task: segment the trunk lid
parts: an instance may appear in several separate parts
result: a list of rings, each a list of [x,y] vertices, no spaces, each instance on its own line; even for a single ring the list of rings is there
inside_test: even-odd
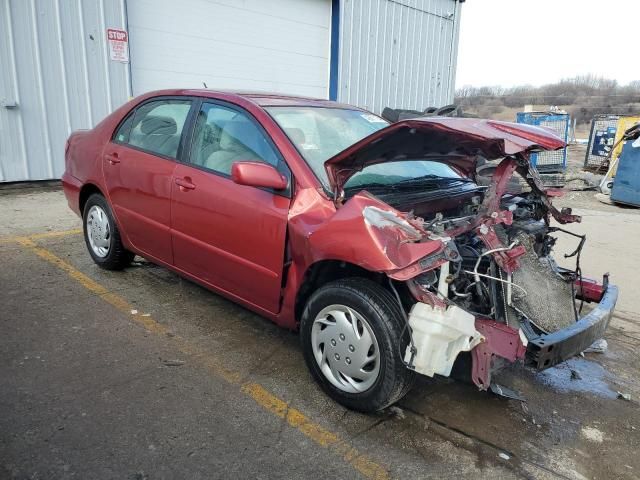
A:
[[[490,160],[518,154],[546,150],[555,150],[565,146],[565,142],[549,129],[522,124],[482,119],[441,117],[435,117],[404,120],[393,124],[368,136],[327,160],[324,164],[332,190],[337,193],[341,193],[343,187],[349,178],[367,166],[387,162],[403,160],[439,160],[456,166],[469,174],[475,171],[478,155]]]

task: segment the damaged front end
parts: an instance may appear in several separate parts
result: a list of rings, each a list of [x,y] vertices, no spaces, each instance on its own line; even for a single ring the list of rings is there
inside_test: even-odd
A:
[[[481,390],[490,388],[492,374],[503,365],[522,359],[539,369],[549,368],[583,351],[603,335],[613,314],[618,292],[605,275],[602,282],[584,278],[580,268],[580,255],[585,239],[558,226],[581,221],[569,209],[557,210],[550,199],[559,192],[546,190],[528,160],[530,151],[559,148],[563,143],[545,131],[533,131],[497,122],[449,124],[445,120],[426,126],[413,122],[407,129],[358,147],[341,159],[327,162],[328,173],[336,186],[336,199],[342,200],[341,187],[352,174],[368,165],[397,158],[434,158],[442,162],[448,162],[474,179],[478,158],[500,160],[486,189],[466,196],[464,202],[439,203],[437,211],[425,204],[410,205],[412,213],[404,213],[363,192],[349,199],[335,216],[360,210],[364,226],[383,258],[374,268],[384,273],[406,292],[404,306],[409,308],[407,320],[408,343],[403,360],[408,367],[421,374],[450,376],[460,352],[471,352],[471,379]],[[558,234],[576,237],[577,249],[564,257],[575,259],[575,269],[560,268],[551,255]],[[510,191],[510,182],[519,176],[527,188],[517,193]],[[427,143],[434,133],[439,144],[436,149]],[[398,148],[403,134],[407,141],[403,150]],[[596,306],[587,313],[585,303]]]
[[[552,217],[560,224],[580,221],[568,211],[560,212],[552,206],[547,194],[537,184],[536,173],[528,168],[525,157],[504,159],[496,171],[493,182],[475,216],[446,218],[430,223],[424,240],[441,241],[458,254],[441,264],[436,256],[422,259],[418,263],[426,268],[406,282],[417,302],[411,309],[408,320],[412,333],[412,345],[406,349],[405,361],[418,372],[428,375],[438,374],[448,376],[460,351],[470,351],[472,360],[471,380],[483,390],[491,385],[491,374],[506,363],[522,359],[539,369],[549,368],[583,351],[604,334],[613,313],[617,297],[617,288],[609,284],[607,274],[601,283],[582,277],[579,260],[585,237],[578,237],[576,251],[564,257],[576,257],[576,267],[572,270],[559,268],[551,254],[558,234],[574,235],[561,228],[551,226]],[[532,191],[519,195],[506,195],[499,186],[503,176],[516,170],[529,180]],[[583,316],[583,303],[597,303],[597,307]],[[425,358],[425,351],[442,353],[435,358]]]

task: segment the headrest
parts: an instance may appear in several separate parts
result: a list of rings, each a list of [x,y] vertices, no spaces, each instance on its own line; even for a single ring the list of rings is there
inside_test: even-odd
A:
[[[176,122],[173,118],[166,116],[157,116],[149,115],[142,120],[140,127],[142,133],[148,135],[152,134],[163,135],[173,135],[177,133],[177,126]]]
[[[297,145],[301,145],[305,143],[305,137],[304,132],[302,129],[298,128],[286,128],[285,130],[287,134],[293,142]]]
[[[231,120],[226,123],[221,133],[219,145],[222,150],[237,150],[245,148],[253,149],[254,151],[258,152],[257,145],[252,145],[260,135],[255,126],[247,119],[243,118],[244,119]]]

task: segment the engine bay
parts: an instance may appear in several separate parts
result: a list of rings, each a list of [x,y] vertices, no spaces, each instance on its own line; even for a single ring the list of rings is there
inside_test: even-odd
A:
[[[441,273],[433,270],[424,273],[414,279],[421,288],[437,294],[469,312],[518,328],[523,328],[538,333],[549,333],[566,327],[577,320],[578,309],[574,308],[575,290],[572,286],[579,276],[579,267],[572,271],[559,268],[552,255],[557,233],[566,232],[550,226],[545,219],[545,207],[536,196],[530,192],[519,195],[506,195],[501,201],[501,209],[512,212],[513,218],[511,225],[496,225],[494,229],[502,244],[509,250],[519,246],[524,247],[524,253],[518,257],[520,267],[511,273],[505,272],[486,248],[483,240],[476,230],[467,231],[451,239],[447,247],[457,251],[456,261],[451,261],[445,281],[446,291],[438,290]],[[476,217],[483,198],[479,196],[474,196],[469,203],[457,210],[453,216],[445,218],[442,214],[437,214],[429,221],[425,221],[425,229],[437,235],[443,235]],[[580,251],[571,256],[578,256]]]
[[[473,355],[472,381],[483,390],[490,387],[492,374],[506,361],[513,362],[522,358],[541,369],[548,368],[577,353],[599,337],[607,326],[611,311],[605,310],[583,316],[584,302],[616,302],[617,289],[609,287],[607,274],[601,284],[581,277],[580,258],[586,237],[564,229],[560,225],[581,221],[569,209],[557,210],[548,198],[557,194],[543,189],[535,172],[522,159],[506,158],[501,161],[489,186],[479,189],[462,203],[449,202],[446,208],[423,218],[410,213],[405,214],[403,228],[414,236],[406,242],[416,242],[416,231],[424,234],[417,242],[441,242],[441,249],[419,261],[419,273],[405,281],[409,291],[417,303],[412,306],[408,318],[410,341],[403,359],[408,367],[427,375],[449,375],[459,353],[466,351]],[[553,256],[558,235],[571,235],[576,241],[575,251],[564,253],[564,259],[575,259],[575,268],[560,268]],[[514,173],[519,173],[528,186],[528,191],[507,192],[507,186]],[[573,332],[578,325],[587,332]],[[429,211],[422,203],[416,210]],[[597,321],[597,328],[590,328],[591,321]],[[585,285],[596,286],[588,292]]]

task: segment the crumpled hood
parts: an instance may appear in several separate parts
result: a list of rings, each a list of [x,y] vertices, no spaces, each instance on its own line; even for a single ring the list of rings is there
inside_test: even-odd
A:
[[[408,160],[438,159],[454,165],[469,173],[474,172],[478,156],[491,160],[522,153],[545,150],[555,150],[565,146],[564,141],[549,129],[521,124],[490,120],[464,118],[434,117],[403,120],[393,124],[359,141],[328,160],[324,164],[332,190],[339,192],[350,177],[367,166],[391,161]]]

